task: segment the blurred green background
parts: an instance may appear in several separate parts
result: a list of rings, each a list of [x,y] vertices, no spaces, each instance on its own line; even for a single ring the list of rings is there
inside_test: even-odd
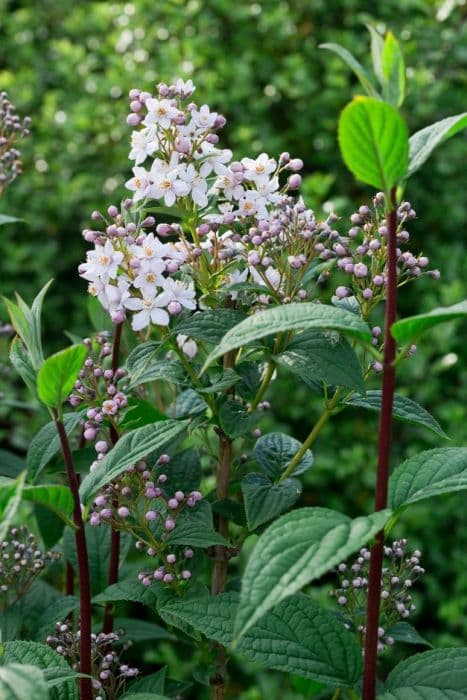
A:
[[[32,135],[23,145],[24,175],[12,185],[0,202],[0,212],[24,218],[25,224],[5,226],[0,230],[0,293],[11,295],[16,288],[28,301],[52,275],[56,280],[46,304],[46,339],[52,349],[63,343],[63,330],[86,334],[85,285],[75,272],[86,251],[79,231],[89,223],[90,212],[121,200],[131,164],[128,160],[127,93],[132,86],[150,90],[156,82],[191,77],[197,86],[196,100],[208,103],[228,118],[222,144],[234,149],[238,158],[265,150],[275,155],[285,150],[305,161],[304,196],[320,216],[331,209],[345,217],[373,194],[355,181],[344,168],[337,148],[336,128],[339,111],[359,89],[352,74],[336,56],[317,47],[324,42],[339,42],[369,66],[369,37],[364,25],[370,21],[383,31],[390,26],[404,45],[409,89],[404,111],[411,131],[464,109],[467,80],[466,0],[388,0],[378,3],[361,0],[215,0],[107,2],[60,0],[0,1],[0,88],[6,90],[22,115],[33,117]],[[414,249],[422,249],[443,275],[439,283],[424,279],[405,289],[399,305],[407,314],[458,301],[464,296],[467,276],[465,186],[466,139],[461,135],[441,146],[410,183],[407,196],[420,217],[411,225]],[[436,645],[460,644],[467,642],[467,521],[464,494],[413,508],[397,534],[409,535],[413,545],[422,547],[427,574],[420,584],[419,630]],[[316,447],[316,458],[302,502],[323,505],[356,515],[371,507],[377,418],[350,409],[328,426]],[[400,381],[407,395],[423,404],[442,424],[456,446],[467,443],[466,337],[460,326],[448,326],[430,334],[401,372]],[[0,410],[0,436],[3,446],[22,453],[39,420],[18,388],[6,364],[7,342],[3,340],[0,380],[5,405]],[[283,376],[271,391],[272,413],[264,420],[264,430],[280,429],[304,439],[318,409],[308,391]],[[245,700],[312,697],[312,686],[254,669],[236,697]],[[439,444],[436,438],[400,423],[395,428],[394,461]],[[166,659],[176,675],[180,661],[163,644],[156,660]]]

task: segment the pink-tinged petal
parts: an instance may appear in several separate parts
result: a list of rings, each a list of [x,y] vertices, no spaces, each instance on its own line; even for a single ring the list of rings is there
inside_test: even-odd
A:
[[[132,328],[134,331],[138,331],[148,326],[150,321],[150,317],[148,311],[143,310],[133,315],[132,320]]]
[[[129,309],[134,311],[138,311],[144,308],[143,300],[139,298],[135,297],[131,297],[125,301],[124,306]]]
[[[164,309],[158,308],[153,308],[150,313],[151,321],[154,325],[166,326],[169,325],[170,318],[168,313]]]
[[[164,200],[165,204],[165,205],[169,207],[174,205],[176,198],[175,193],[173,189],[171,189],[165,192]]]
[[[184,182],[180,180],[176,180],[173,184],[173,189],[175,192],[177,196],[183,196],[187,195],[190,191],[190,185],[186,182]]]

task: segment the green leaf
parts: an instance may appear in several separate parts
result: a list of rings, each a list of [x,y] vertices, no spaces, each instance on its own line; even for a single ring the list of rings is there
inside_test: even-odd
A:
[[[51,408],[58,409],[67,398],[73,389],[88,352],[87,348],[83,345],[73,345],[47,358],[42,365],[39,371],[37,379],[37,387],[39,399],[47,406]]]
[[[83,503],[87,503],[98,490],[120,475],[125,470],[152,452],[162,452],[164,448],[186,431],[188,421],[165,420],[133,430],[122,437],[93,471],[84,478],[80,489],[80,493]]]
[[[189,317],[181,320],[176,325],[173,333],[185,335],[196,340],[201,340],[213,344],[219,343],[225,334],[233,327],[239,324],[245,317],[245,313],[239,310],[231,309],[207,309],[202,311],[196,312]]]
[[[50,700],[78,700],[78,691],[74,680],[75,676],[69,676],[70,667],[64,658],[48,646],[37,642],[27,641],[13,641],[4,644],[4,655],[3,660],[7,663],[21,663],[34,665],[43,671],[45,678],[47,669],[53,669],[52,676],[57,678],[59,668],[62,674],[66,674],[65,679],[66,682],[56,687],[51,687],[49,690]]]
[[[399,621],[392,627],[386,629],[385,635],[393,637],[394,641],[431,647],[432,645],[420,635],[416,629],[410,624],[403,621]]]
[[[396,107],[400,107],[404,101],[406,80],[404,58],[399,43],[391,31],[388,31],[385,38],[383,50],[381,56],[381,61],[383,77],[384,81],[383,86],[383,96],[385,100]]]
[[[165,486],[165,490],[172,494],[179,490],[187,492],[198,489],[201,481],[201,464],[199,455],[195,449],[191,448],[177,453],[174,457],[171,457],[170,462],[167,469],[169,478]]]
[[[434,433],[445,439],[449,439],[439,424],[435,419],[428,411],[418,404],[410,399],[396,393],[394,396],[393,415],[395,419],[406,423],[423,426]],[[349,399],[345,401],[346,404],[367,409],[371,411],[379,412],[381,407],[381,390],[370,390],[363,396],[353,396]]]
[[[312,330],[296,335],[283,353],[274,356],[274,360],[303,378],[333,386],[344,386],[363,392],[365,389],[361,366],[357,356],[347,341],[336,332],[323,332]]]
[[[214,379],[213,383],[205,387],[201,388],[197,388],[197,392],[203,394],[222,392],[238,383],[241,379],[240,375],[233,370],[226,368],[218,379]]]
[[[438,495],[467,489],[467,448],[458,448],[452,447],[425,451],[405,461],[395,469],[390,478],[389,485],[389,506],[395,510],[416,502]]]
[[[204,399],[195,391],[192,389],[188,389],[178,394],[173,410],[173,415],[179,419],[199,416],[206,413],[208,406]]]
[[[20,635],[23,619],[23,614],[19,603],[10,606],[3,610],[0,616],[0,643],[2,643],[16,639]]]
[[[398,321],[391,326],[391,333],[394,338],[399,344],[404,345],[420,337],[425,331],[442,323],[467,316],[467,299],[454,305],[447,307],[439,307],[429,312],[410,317],[405,318]]]
[[[20,502],[25,479],[24,471],[15,481],[0,484],[0,541],[4,541],[11,523],[17,512]]]
[[[161,639],[171,639],[171,636],[166,629],[154,623],[139,619],[125,618],[116,618],[114,624],[114,629],[123,629],[125,634],[125,639],[122,641],[129,640],[135,643],[151,641]]]
[[[22,496],[23,500],[27,500],[40,505],[50,510],[63,520],[70,527],[74,526],[73,522],[70,518],[73,510],[73,497],[70,488],[64,485],[44,485],[36,486],[26,485],[23,489]]]
[[[42,289],[38,294],[30,309],[22,298],[17,293],[16,297],[17,301],[16,303],[4,298],[5,303],[11,319],[12,324],[21,340],[27,351],[29,361],[33,369],[37,371],[41,366],[44,360],[41,335],[41,313],[43,300],[46,293],[52,282],[51,279]]]
[[[219,344],[208,357],[202,371],[204,372],[209,365],[227,352],[254,342],[269,335],[292,330],[302,330],[306,328],[316,328],[326,330],[337,330],[344,334],[371,343],[371,336],[368,325],[354,314],[332,306],[310,302],[304,303],[294,303],[270,308],[250,316],[226,333]]]
[[[360,649],[352,635],[335,616],[322,608],[309,598],[300,594],[283,601],[250,628],[238,643],[236,651],[249,660],[261,663],[263,666],[317,680],[332,686],[353,686],[360,676],[362,666]],[[212,596],[205,596],[191,600],[179,599],[168,604],[167,609],[173,617],[177,617],[201,632],[207,637],[227,646],[232,642],[234,631],[234,620],[238,607],[239,593],[230,592]]]
[[[248,562],[243,579],[240,605],[236,623],[236,636],[239,637],[269,610],[285,598],[297,592],[304,586],[321,576],[368,542],[385,524],[391,515],[388,510],[352,520],[343,514],[325,508],[305,508],[295,510],[281,517],[266,529],[257,542]]]
[[[124,696],[125,700],[169,700],[167,696],[155,693],[149,692],[141,692],[136,693],[132,693]]]
[[[431,650],[411,656],[397,665],[390,673],[387,678],[384,691],[377,696],[378,700],[464,700],[467,695],[467,648],[451,648]]]
[[[24,460],[8,450],[0,449],[0,476],[14,479],[18,477],[21,472],[25,470]]]
[[[161,589],[156,583],[149,588],[138,582],[135,577],[130,579],[123,580],[106,588],[104,591],[93,597],[92,602],[95,604],[110,602],[128,602],[130,601],[140,603],[154,610],[156,609],[157,602],[157,598],[160,593]]]
[[[203,500],[198,503],[192,508],[183,510],[178,516],[175,529],[171,531],[167,540],[171,544],[184,545],[196,547],[206,547],[218,544],[229,546],[229,542],[217,533],[214,529],[211,507],[209,503]]]
[[[33,367],[25,346],[18,336],[13,338],[11,343],[9,357],[12,364],[30,391],[35,395],[37,394],[36,377],[36,373]]]
[[[0,697],[4,700],[50,700],[48,688],[43,674],[37,667],[20,663],[8,664],[0,667]]]
[[[412,135],[409,141],[409,166],[407,176],[408,178],[421,167],[430,156],[436,147],[460,131],[467,127],[467,112],[451,116],[430,125]]]
[[[340,149],[346,165],[358,180],[388,193],[406,175],[408,164],[408,134],[406,124],[395,108],[388,104],[372,98],[358,96],[342,111],[339,122],[338,133]]]
[[[384,38],[372,25],[368,24],[365,25],[370,33],[371,39],[371,53],[374,73],[382,85],[384,81],[382,67],[382,55],[384,44]]]
[[[149,402],[139,398],[130,397],[128,401],[128,407],[122,420],[119,425],[126,431],[141,427],[145,425],[167,419],[167,416],[156,408]]]
[[[63,536],[65,522],[51,511],[44,507],[36,504],[34,507],[34,514],[39,531],[44,544],[47,549],[52,549]]]
[[[0,226],[12,223],[22,222],[25,220],[18,218],[2,214],[0,214]]]
[[[228,398],[222,405],[219,414],[219,418],[220,424],[224,432],[233,439],[247,434],[253,427],[257,419],[256,413],[248,413],[244,405],[232,398]]]
[[[115,326],[110,317],[108,312],[104,309],[98,299],[91,295],[87,295],[87,312],[92,325],[95,331],[100,332],[106,331],[108,332],[112,332]]]
[[[282,473],[296,454],[303,446],[301,442],[285,434],[277,432],[273,432],[260,437],[256,442],[254,448],[254,456],[256,461],[265,473],[273,479],[280,477]],[[298,475],[310,469],[313,463],[313,453],[308,449],[294,471],[293,475]]]
[[[360,63],[350,52],[339,44],[331,43],[320,44],[318,48],[330,50],[335,53],[348,65],[358,78],[361,84],[368,94],[374,97],[378,97],[378,93],[367,73],[363,66]]]
[[[248,525],[250,530],[254,530],[260,525],[269,521],[290,508],[297,500],[301,494],[302,488],[300,481],[293,478],[286,479],[275,485],[265,474],[251,473],[242,478],[241,486],[243,494]]]
[[[60,441],[54,421],[51,421],[42,428],[34,437],[29,445],[26,458],[27,468],[27,477],[29,482],[36,482],[40,474],[46,466],[60,449]],[[75,413],[67,413],[62,418],[66,433],[69,438],[73,431],[78,425],[85,412],[83,410]]]
[[[162,693],[164,692],[166,672],[166,667],[164,667],[155,673],[137,679],[131,682],[126,693],[123,697],[124,699],[129,694],[140,692],[149,692]]]
[[[80,602],[78,597],[74,596],[64,596],[45,608],[42,614],[37,621],[36,627],[34,633],[34,641],[40,642],[44,642],[49,634],[53,634],[55,630],[55,625],[57,621],[65,619],[70,613],[75,611],[79,608]]]

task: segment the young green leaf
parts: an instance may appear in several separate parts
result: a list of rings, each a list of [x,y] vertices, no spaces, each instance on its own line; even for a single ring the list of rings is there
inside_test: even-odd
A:
[[[432,650],[414,655],[399,663],[388,675],[383,692],[378,694],[377,700],[439,700],[443,699],[456,700],[461,700],[467,696],[467,648],[449,648]]]
[[[334,615],[322,608],[309,598],[300,594],[284,600],[252,626],[240,640],[236,648],[239,654],[266,667],[321,681],[332,686],[354,686],[361,673],[361,651],[354,638]],[[189,600],[177,599],[169,601],[166,608],[174,618],[178,618],[203,633],[206,637],[226,646],[232,642],[234,631],[234,623],[239,601],[239,593],[229,592],[213,596],[203,596]]]
[[[294,478],[288,478],[275,485],[265,474],[251,473],[243,477],[241,484],[243,494],[248,527],[252,531],[262,524],[271,520],[290,508],[297,500],[301,494],[302,490],[301,482]]]
[[[339,44],[331,43],[320,44],[318,48],[329,50],[337,54],[357,76],[362,86],[369,95],[378,98],[378,92],[374,86],[365,69],[355,57],[346,49]]]
[[[384,80],[382,66],[382,56],[384,45],[384,37],[378,32],[376,28],[369,24],[365,24],[371,36],[371,53],[374,73],[380,82],[381,86],[383,86]]]
[[[405,318],[398,321],[391,326],[391,333],[394,338],[399,344],[404,345],[417,339],[423,332],[440,324],[446,322],[467,316],[467,300],[465,300],[449,307],[439,307],[429,312],[410,317]]]
[[[83,345],[73,345],[51,356],[45,360],[40,369],[37,378],[37,388],[39,398],[48,408],[59,409],[71,392],[87,355],[87,348]]]
[[[221,426],[224,432],[233,439],[243,436],[249,432],[253,427],[258,417],[253,413],[248,413],[244,405],[233,399],[229,398],[221,407],[219,413],[219,418]]]
[[[406,175],[408,164],[408,133],[406,124],[396,109],[390,105],[373,98],[358,96],[343,110],[339,120],[338,133],[340,149],[345,163],[356,178],[367,184],[382,190],[387,193]]]
[[[188,421],[165,420],[136,429],[124,435],[99,463],[94,470],[85,477],[80,488],[81,499],[86,504],[98,490],[114,479],[131,466],[149,454],[155,452],[161,452],[164,448],[182,435],[187,430]]]
[[[285,434],[277,432],[273,432],[260,437],[256,442],[253,450],[255,459],[258,464],[267,475],[274,479],[279,477],[296,454],[303,446],[301,442]],[[296,468],[293,475],[298,475],[306,471],[312,467],[313,463],[313,453],[308,449]]]
[[[26,485],[23,489],[22,496],[23,500],[27,500],[40,505],[50,510],[63,520],[69,527],[75,527],[70,517],[73,510],[73,497],[71,491],[68,486],[60,485],[42,485],[36,486]]]
[[[32,364],[31,359],[24,344],[17,335],[11,342],[9,358],[13,366],[32,394],[36,395],[37,391],[36,380],[36,373]]]
[[[384,82],[383,85],[383,96],[385,100],[396,107],[400,107],[404,100],[406,79],[404,58],[399,43],[391,31],[388,31],[385,38],[381,59],[381,63]]]
[[[29,445],[26,458],[27,468],[27,478],[29,482],[36,482],[40,474],[46,466],[60,449],[60,441],[54,421],[50,421],[36,434]],[[85,411],[79,411],[65,414],[62,419],[68,437],[78,425]]]
[[[436,147],[463,129],[467,127],[467,111],[460,114],[448,117],[424,128],[411,136],[409,142],[409,164],[407,178],[412,175],[424,164]]]
[[[386,634],[391,637],[397,642],[429,647],[433,646],[425,639],[424,639],[412,625],[403,621],[399,621],[393,626],[386,629]]]
[[[295,510],[281,517],[266,529],[258,540],[248,562],[243,579],[240,605],[235,627],[237,639],[269,610],[285,598],[297,592],[304,586],[321,576],[370,540],[386,524],[391,512],[387,510],[353,520],[338,512],[322,508],[304,508]]]
[[[49,692],[46,681],[42,672],[34,664],[12,663],[11,664],[0,666],[0,697],[4,700],[44,700],[50,700]]]
[[[329,305],[306,302],[304,303],[295,303],[274,307],[248,317],[240,323],[229,330],[218,345],[208,357],[202,371],[204,372],[210,364],[227,352],[252,343],[267,336],[290,330],[302,330],[306,328],[314,328],[326,330],[336,330],[344,334],[371,343],[371,336],[368,325],[352,313]]]
[[[25,471],[14,481],[0,484],[0,541],[4,540],[6,536],[12,520],[15,516],[21,501],[21,497],[25,479]]]
[[[424,427],[441,437],[445,439],[449,439],[439,424],[429,412],[417,403],[399,394],[394,394],[393,417],[399,421]],[[364,408],[371,411],[379,412],[381,408],[381,390],[370,390],[363,396],[353,396],[345,402],[348,405]]]
[[[467,448],[456,448],[436,449],[425,451],[407,460],[396,468],[390,478],[389,485],[389,506],[395,510],[416,502],[438,495],[467,489]]]

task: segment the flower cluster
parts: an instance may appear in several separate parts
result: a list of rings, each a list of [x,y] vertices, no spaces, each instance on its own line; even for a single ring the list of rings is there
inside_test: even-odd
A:
[[[9,101],[7,92],[3,91],[0,94],[0,195],[4,192],[7,186],[21,174],[22,170],[21,154],[15,145],[19,140],[29,135],[30,117],[25,117],[22,121],[16,113],[16,107]]]
[[[140,551],[144,551],[153,562],[150,571],[144,571],[139,574],[139,580],[147,587],[156,580],[175,588],[185,584],[191,577],[191,572],[188,567],[189,561],[194,555],[191,549],[172,546],[167,539],[177,526],[177,519],[184,510],[193,508],[203,497],[199,491],[184,492],[178,489],[174,493],[169,489],[170,479],[162,470],[170,461],[169,455],[162,454],[152,469],[144,460],[132,466],[117,480],[111,483],[95,498],[90,515],[90,524],[94,526],[105,524],[117,530],[130,532],[136,540],[136,548]]]
[[[363,315],[367,317],[373,308],[385,297],[388,229],[385,217],[385,195],[380,191],[373,199],[373,210],[364,205],[351,215],[352,226],[346,236],[341,236],[333,243],[332,252],[325,253],[327,258],[336,257],[337,268],[350,277],[349,286],[338,286],[335,293],[338,300],[354,295],[361,306]],[[405,201],[397,207],[397,265],[398,287],[425,274],[437,280],[440,275],[439,270],[428,270],[429,259],[422,254],[415,255],[402,249],[409,241],[410,235],[406,228],[407,223],[417,216],[409,202]]]
[[[425,571],[420,565],[421,551],[415,550],[411,555],[407,550],[407,539],[401,539],[384,548],[385,564],[382,570],[380,619],[378,651],[383,651],[385,647],[393,645],[395,640],[391,635],[391,630],[399,620],[406,620],[416,608],[412,601],[411,591],[413,584]],[[350,565],[343,563],[338,566],[339,584],[337,588],[330,591],[330,595],[336,598],[338,605],[345,609],[346,627],[356,632],[362,647],[364,646],[366,605],[368,590],[368,582],[370,551],[362,547],[356,560]]]
[[[24,526],[10,529],[8,538],[0,543],[0,609],[5,609],[23,596],[35,578],[44,568],[48,564],[61,557],[59,553],[50,551],[44,552],[39,549],[36,537]]]
[[[94,700],[114,700],[119,697],[124,689],[128,679],[134,678],[139,674],[139,670],[121,662],[119,654],[109,647],[120,642],[125,630],[118,630],[118,633],[101,634],[91,634],[92,685],[94,694]],[[47,637],[47,644],[68,661],[74,670],[79,670],[80,646],[80,631],[74,632],[71,625],[67,622],[57,622],[55,628],[55,634]],[[128,641],[123,646],[124,651],[130,646],[132,642]]]

